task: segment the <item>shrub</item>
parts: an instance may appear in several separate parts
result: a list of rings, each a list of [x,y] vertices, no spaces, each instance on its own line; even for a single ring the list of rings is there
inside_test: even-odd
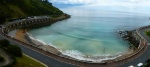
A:
[[[1,46],[6,47],[10,44],[8,40],[4,39],[2,40],[0,40],[0,45],[3,45]]]
[[[22,53],[21,48],[16,45],[10,45],[7,47],[7,51],[11,53],[13,55],[17,57],[22,57]]]
[[[147,32],[146,33],[150,38],[150,31],[149,31]]]

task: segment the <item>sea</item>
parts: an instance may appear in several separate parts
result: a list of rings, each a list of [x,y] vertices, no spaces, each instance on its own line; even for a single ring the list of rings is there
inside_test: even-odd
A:
[[[83,61],[100,62],[104,60],[107,60],[114,59],[128,52],[130,44],[126,41],[121,38],[118,34],[118,31],[125,30],[133,30],[140,27],[145,26],[150,24],[150,20],[149,20],[148,16],[144,16],[143,14],[129,13],[124,12],[104,11],[103,12],[97,11],[96,12],[92,11],[82,11],[82,13],[78,12],[68,11],[70,12],[65,11],[71,15],[71,18],[61,21],[55,23],[51,25],[35,29],[29,30],[28,33],[34,38],[38,40],[36,41],[40,41],[46,43],[43,45],[49,45],[54,47],[64,54],[64,55],[69,56],[75,59]]]

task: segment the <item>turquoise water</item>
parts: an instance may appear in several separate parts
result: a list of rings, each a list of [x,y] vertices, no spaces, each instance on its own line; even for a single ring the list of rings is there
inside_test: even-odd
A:
[[[72,16],[70,19],[64,20],[53,24],[49,26],[36,29],[28,31],[33,37],[42,41],[52,46],[53,46],[59,50],[64,54],[80,60],[84,60],[96,62],[99,62],[103,60],[109,59],[113,59],[122,54],[126,52],[129,48],[129,44],[121,39],[117,33],[117,31],[122,30],[130,30],[143,26],[147,25],[150,23],[147,17],[138,17],[134,16],[126,17],[86,17],[76,16]]]

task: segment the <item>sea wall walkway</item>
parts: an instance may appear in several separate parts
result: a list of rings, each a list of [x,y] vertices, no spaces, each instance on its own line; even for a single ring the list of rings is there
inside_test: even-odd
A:
[[[2,36],[9,40],[13,42],[15,42],[19,44],[25,46],[23,47],[27,47],[41,53],[51,58],[58,60],[58,61],[70,64],[77,66],[86,67],[107,67],[118,66],[134,59],[140,55],[146,50],[147,46],[147,42],[139,33],[139,29],[136,30],[137,34],[140,38],[140,46],[135,53],[132,54],[121,59],[117,59],[111,60],[108,62],[95,63],[93,62],[75,60],[65,57],[54,54],[48,51],[46,51],[42,49],[38,48],[38,47],[31,44],[26,43],[16,39],[7,35],[7,33],[8,33],[13,30],[17,29],[28,28],[32,28],[34,26],[43,26],[52,24],[56,22],[57,21],[59,21],[70,17],[63,16],[55,19],[48,18],[44,18],[32,19],[22,21],[17,23],[11,23],[4,26],[2,28],[0,31],[1,36]]]

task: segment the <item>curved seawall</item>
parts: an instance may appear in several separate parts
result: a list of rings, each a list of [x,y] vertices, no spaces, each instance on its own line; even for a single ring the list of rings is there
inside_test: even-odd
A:
[[[125,61],[130,61],[134,58],[132,57],[138,57],[147,47],[147,40],[146,42],[144,38],[143,40],[143,37],[139,34],[139,30],[143,28],[141,28],[136,30],[137,35],[140,37],[140,46],[137,50],[136,53],[134,53],[128,56],[126,56],[120,59],[116,59],[101,63],[97,63],[89,62],[85,61],[75,60],[71,58],[62,56],[60,55],[54,54],[50,52],[37,47],[36,45],[35,47],[35,45],[23,42],[12,37],[7,35],[7,33],[13,30],[18,29],[34,28],[44,26],[49,25],[61,20],[69,18],[71,16],[62,15],[64,16],[62,16],[58,18],[53,19],[51,18],[46,18],[32,19],[28,19],[20,22],[7,24],[8,25],[3,26],[0,32],[2,36],[11,41],[17,42],[18,44],[23,45],[30,48],[42,53],[45,55],[49,56],[50,57],[59,61],[64,62],[78,66],[82,66],[91,67],[96,66],[94,67],[98,66],[102,66],[106,67],[104,66],[108,67],[117,66],[121,64],[127,62]]]

